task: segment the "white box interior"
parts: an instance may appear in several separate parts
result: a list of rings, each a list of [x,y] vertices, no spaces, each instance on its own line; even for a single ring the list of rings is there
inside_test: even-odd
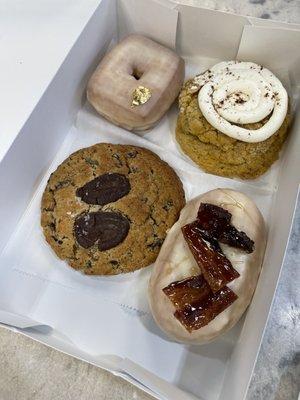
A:
[[[279,274],[289,233],[300,176],[297,166],[300,149],[299,118],[295,121],[287,144],[279,161],[260,179],[248,182],[223,178],[203,173],[179,150],[174,137],[174,130],[177,114],[176,105],[153,130],[137,135],[116,127],[101,118],[85,102],[85,87],[88,77],[108,48],[120,38],[131,32],[143,33],[177,50],[186,60],[186,77],[192,76],[218,61],[239,58],[259,62],[278,73],[288,87],[292,99],[299,85],[294,48],[300,44],[299,32],[276,28],[255,27],[244,17],[185,6],[176,6],[166,1],[128,0],[102,0],[97,9],[0,165],[0,219],[2,223],[0,234],[0,310],[27,317],[43,326],[22,331],[38,340],[112,371],[137,384],[141,384],[159,398],[182,399],[184,395],[177,388],[205,400],[241,400],[246,392]],[[201,193],[216,187],[230,187],[244,192],[254,199],[264,215],[269,229],[268,243],[263,268],[253,300],[245,318],[227,334],[210,344],[203,346],[185,346],[169,341],[154,323],[147,304],[146,291],[151,267],[124,276],[91,278],[74,271],[56,257],[44,241],[39,223],[41,196],[50,173],[73,151],[98,142],[129,143],[146,147],[157,153],[177,171],[184,184],[187,200]],[[289,56],[285,63],[275,54],[255,52],[254,42],[263,41],[267,44],[275,29],[278,36],[282,30],[286,40],[282,45]],[[164,380],[157,379],[144,370],[149,371]]]

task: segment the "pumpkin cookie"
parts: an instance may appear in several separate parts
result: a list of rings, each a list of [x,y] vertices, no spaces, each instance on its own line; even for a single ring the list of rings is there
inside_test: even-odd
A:
[[[180,180],[171,167],[152,152],[143,148],[127,145],[118,145],[101,143],[78,151],[72,154],[51,174],[43,195],[41,207],[41,223],[46,240],[59,258],[67,261],[70,266],[87,274],[96,275],[109,275],[130,272],[146,266],[154,262],[168,231],[178,218],[180,211],[185,203],[184,191]]]
[[[256,135],[260,135],[260,129],[266,125],[272,117],[274,111],[257,122],[239,124],[234,122],[230,124],[234,134],[238,134],[240,128],[243,136],[246,132],[250,141],[241,136],[241,140],[230,136],[231,132],[227,134],[223,133],[211,124],[204,115],[199,105],[199,89],[207,84],[211,78],[209,71],[186,82],[179,96],[179,102],[180,112],[177,123],[176,138],[182,149],[191,159],[207,172],[218,175],[229,177],[238,177],[244,179],[253,179],[263,174],[278,159],[280,151],[288,133],[289,114],[287,113],[282,123],[277,130],[264,140],[256,141]],[[221,115],[221,111],[228,113],[233,110],[237,109],[237,113],[242,110],[241,115],[246,116],[242,108],[248,101],[251,96],[240,91],[230,93],[229,87],[226,99],[218,99],[219,103],[213,103],[214,110],[220,114],[215,118],[221,127],[229,128],[227,122]],[[234,68],[232,74],[237,74],[236,69],[243,64],[250,64],[249,68],[252,74],[256,64],[248,63],[229,62],[227,74],[231,74],[230,68]],[[267,91],[263,94],[267,98],[273,95]],[[213,112],[208,108],[208,117]],[[224,105],[224,111],[220,107]],[[204,81],[199,84],[203,77]]]

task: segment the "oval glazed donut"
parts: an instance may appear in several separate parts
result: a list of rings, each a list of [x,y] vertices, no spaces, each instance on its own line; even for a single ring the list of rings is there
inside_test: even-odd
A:
[[[167,236],[156,261],[149,283],[148,296],[153,316],[156,322],[171,338],[183,343],[204,344],[214,339],[234,326],[243,314],[250,302],[256,286],[260,271],[266,244],[266,233],[264,221],[260,212],[252,200],[242,193],[228,189],[216,189],[195,198],[186,204],[177,223],[173,225]],[[195,219],[199,206],[202,202],[214,204],[228,210],[232,215],[232,223],[237,229],[245,232],[255,243],[254,253],[249,254],[226,245],[222,245],[223,252],[230,261],[235,269],[239,272],[240,276],[226,285],[238,296],[237,300],[205,326],[190,333],[185,328],[174,316],[175,308],[162,289],[171,283],[192,276],[199,275],[199,269],[182,235],[181,227]]]
[[[100,114],[110,121],[129,130],[146,130],[155,125],[166,112],[177,97],[184,79],[184,61],[173,51],[143,36],[134,34],[127,37],[118,44],[104,57],[88,82],[87,93],[88,100]],[[143,104],[133,103],[135,93],[143,94],[144,90],[148,96],[142,99]]]

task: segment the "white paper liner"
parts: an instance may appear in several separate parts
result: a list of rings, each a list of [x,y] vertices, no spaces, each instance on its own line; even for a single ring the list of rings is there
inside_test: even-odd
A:
[[[157,153],[174,168],[182,180],[188,200],[201,193],[217,187],[227,187],[242,191],[252,197],[268,221],[272,197],[272,190],[256,184],[223,178],[203,173],[179,152],[169,125],[174,123],[174,115],[170,114],[163,119],[156,128],[148,132],[142,137],[114,126],[96,115],[87,104],[78,114],[76,126],[70,132],[27,209],[14,234],[1,256],[7,267],[1,273],[0,290],[10,309],[56,329],[67,337],[80,349],[91,354],[116,354],[130,359],[171,382],[176,382],[185,390],[192,384],[194,394],[203,389],[200,384],[205,378],[205,370],[211,366],[214,370],[214,387],[220,386],[225,364],[239,332],[239,325],[233,330],[213,344],[198,348],[184,346],[169,341],[155,324],[149,312],[147,300],[147,283],[152,266],[129,274],[112,277],[87,277],[68,267],[65,262],[58,259],[44,240],[40,223],[40,200],[49,175],[70,153],[98,142],[133,144],[146,147]],[[196,371],[189,370],[189,366],[202,359]],[[214,353],[220,358],[219,367],[215,366]],[[198,384],[195,377],[199,375],[203,376]],[[210,385],[204,392],[213,390]],[[157,144],[162,142],[164,147]]]

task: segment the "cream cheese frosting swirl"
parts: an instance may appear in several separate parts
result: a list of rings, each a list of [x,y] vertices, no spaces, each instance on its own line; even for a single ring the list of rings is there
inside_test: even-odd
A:
[[[249,62],[230,61],[217,64],[207,71],[200,75],[196,76],[190,89],[193,93],[199,90],[198,99],[199,107],[206,120],[216,129],[230,137],[241,141],[253,143],[264,141],[274,134],[281,126],[286,116],[288,107],[288,96],[285,89],[277,77],[269,70],[259,65]],[[269,116],[268,121],[260,128],[251,130],[243,127],[240,125],[251,123],[255,123],[260,121]]]

